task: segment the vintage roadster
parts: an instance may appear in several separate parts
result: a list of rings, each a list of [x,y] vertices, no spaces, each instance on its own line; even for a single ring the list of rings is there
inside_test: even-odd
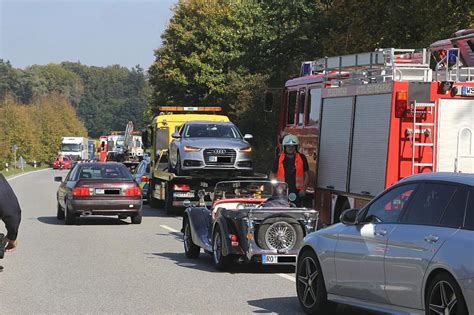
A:
[[[190,205],[186,210],[183,217],[184,248],[187,258],[198,258],[201,248],[207,253],[213,256],[216,269],[223,270],[233,261],[244,263],[256,262],[266,265],[274,265],[278,264],[295,265],[297,255],[304,237],[316,229],[318,218],[318,212],[307,208],[297,208],[289,199],[295,200],[292,195],[288,196],[288,188],[286,183],[266,180],[252,181],[227,181],[217,183],[213,194],[211,194],[212,204],[210,209],[205,206],[204,194],[200,195],[202,206],[196,205]]]

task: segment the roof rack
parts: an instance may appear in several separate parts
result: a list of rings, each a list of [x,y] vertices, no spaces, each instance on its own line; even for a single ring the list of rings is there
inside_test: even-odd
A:
[[[315,61],[303,62],[300,73],[301,76],[317,74],[324,74],[325,78],[325,83],[337,86],[386,82],[395,80],[404,81],[418,81],[427,82],[432,80],[432,71],[430,68],[430,52],[425,49],[403,49],[387,48],[385,49],[378,49],[372,52],[361,53],[348,55],[321,58]]]

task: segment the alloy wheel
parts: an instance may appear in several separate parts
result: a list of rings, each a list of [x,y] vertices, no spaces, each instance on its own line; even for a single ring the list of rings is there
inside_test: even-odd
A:
[[[429,302],[429,314],[433,314],[448,315],[456,314],[456,309],[458,301],[454,290],[450,283],[446,281],[439,281],[433,288],[430,295]]]
[[[298,294],[303,305],[307,308],[311,308],[315,305],[317,298],[317,279],[319,275],[318,267],[316,263],[312,257],[305,257],[300,266],[297,277],[298,284]]]

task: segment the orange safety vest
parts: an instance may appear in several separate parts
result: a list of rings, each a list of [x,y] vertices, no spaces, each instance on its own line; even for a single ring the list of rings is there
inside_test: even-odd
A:
[[[300,190],[304,188],[304,172],[303,161],[301,157],[299,152],[295,152],[295,159],[296,177],[295,175],[296,181],[296,189]],[[285,158],[285,154],[281,152],[279,159],[278,167],[276,177],[279,180],[285,182],[285,172],[284,165],[283,163]]]

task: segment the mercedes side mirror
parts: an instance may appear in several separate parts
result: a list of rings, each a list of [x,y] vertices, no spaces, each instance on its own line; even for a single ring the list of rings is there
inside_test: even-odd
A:
[[[253,135],[251,134],[245,134],[244,137],[245,140],[253,139]]]
[[[355,224],[359,210],[360,209],[348,209],[343,212],[340,217],[340,222],[341,222],[346,225],[351,225]]]
[[[172,134],[172,138],[174,139],[177,139],[181,138],[180,134],[176,132]]]
[[[62,176],[56,176],[55,178],[54,176],[54,181],[57,182],[62,182]]]

